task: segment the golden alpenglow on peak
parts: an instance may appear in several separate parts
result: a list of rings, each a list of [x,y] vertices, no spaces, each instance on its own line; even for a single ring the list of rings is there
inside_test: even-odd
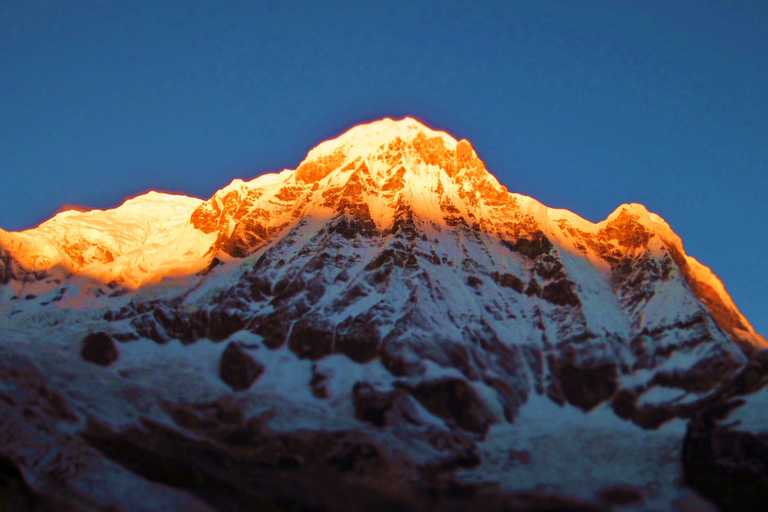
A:
[[[515,277],[522,290],[561,306],[581,305],[578,289],[595,288],[573,276],[584,274],[610,291],[618,309],[627,296],[654,305],[663,294],[655,283],[678,278],[687,284],[699,306],[706,307],[719,326],[743,346],[762,347],[767,345],[738,310],[720,281],[709,269],[684,253],[682,242],[663,219],[638,204],[623,205],[602,222],[594,224],[567,210],[552,209],[527,196],[508,192],[485,167],[469,142],[430,128],[409,116],[398,121],[387,118],[355,127],[309,151],[297,169],[264,175],[249,181],[237,179],[207,200],[150,192],[109,211],[63,212],[36,228],[18,233],[0,232],[5,281],[16,287],[16,294],[36,295],[57,287],[62,278],[36,278],[34,273],[48,271],[91,278],[98,282],[133,289],[169,278],[195,281],[216,274],[217,264],[247,258],[255,262],[283,244],[316,245],[327,252],[369,249],[375,253],[392,244],[398,249],[383,253],[411,266],[444,265],[477,269],[483,282],[491,275],[514,275],[497,267],[512,263],[510,252],[538,263],[533,275]],[[649,315],[662,315],[663,308],[655,305],[631,322],[642,324]],[[645,278],[629,278],[640,271],[649,273]],[[638,270],[639,261],[648,267]]]
[[[442,167],[449,176],[453,176],[460,168],[484,169],[484,166],[475,153],[469,141],[464,140],[458,141],[446,132],[434,130],[413,118],[407,117],[401,120],[384,119],[356,126],[334,139],[322,143],[310,151],[297,170],[297,179],[311,183],[325,176],[340,165],[358,160],[379,160],[393,165],[397,163],[421,163]]]

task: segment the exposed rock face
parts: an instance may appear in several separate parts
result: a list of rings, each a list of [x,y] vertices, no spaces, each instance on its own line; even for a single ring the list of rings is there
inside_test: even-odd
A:
[[[114,363],[119,358],[119,351],[113,339],[106,333],[102,332],[87,335],[82,344],[81,355],[84,360],[102,366],[108,366]]]
[[[768,351],[762,351],[754,355],[742,370],[722,383],[708,399],[705,407],[696,407],[688,426],[681,457],[682,467],[686,482],[716,503],[724,512],[761,510],[768,496],[768,422],[764,421],[750,427],[752,431],[744,430],[740,421],[732,419],[749,406],[748,402],[757,394],[757,398],[768,393]],[[762,411],[757,414],[763,416]]]
[[[352,397],[355,409],[355,416],[359,419],[378,427],[385,427],[391,420],[388,415],[403,417],[412,423],[419,424],[418,420],[412,414],[408,414],[408,406],[403,404],[408,400],[407,393],[400,389],[396,389],[390,392],[379,392],[371,384],[360,382],[354,384]]]
[[[530,493],[498,492],[480,485],[463,483],[453,477],[450,472],[458,466],[471,466],[479,461],[472,453],[473,442],[456,436],[434,433],[423,441],[450,455],[441,465],[415,466],[401,454],[392,453],[379,438],[356,431],[277,433],[265,428],[263,419],[245,420],[241,412],[233,403],[210,403],[195,405],[165,405],[178,426],[194,432],[196,439],[158,423],[144,419],[141,424],[118,432],[99,422],[90,421],[82,437],[107,456],[149,479],[185,489],[202,497],[217,510],[409,510],[415,512],[433,510],[435,506],[448,511],[475,510],[532,512],[537,511],[603,511],[599,504],[569,498]]]
[[[492,422],[492,418],[488,413],[479,395],[466,381],[458,379],[445,379],[437,381],[430,381],[422,383],[413,391],[414,396],[429,410],[439,417],[453,422],[460,427],[468,431],[485,434]]]
[[[63,496],[55,491],[51,492],[33,488],[29,484],[24,475],[19,469],[19,465],[9,458],[0,454],[0,510],[10,512],[100,512],[105,509],[98,503],[90,502],[75,493],[69,493],[69,496]],[[118,506],[114,506],[109,509],[118,512],[123,512],[124,509]]]
[[[706,420],[699,418],[690,424],[686,438],[682,460],[687,483],[701,490],[703,494],[711,498],[724,512],[737,511],[756,511],[763,510],[765,501],[768,497],[768,436],[734,431],[730,429],[707,424]]]
[[[70,404],[71,398],[55,389],[46,381],[50,376],[39,371],[24,358],[6,350],[0,363],[0,510],[15,512],[102,512],[106,509],[110,494],[120,496],[112,489],[99,487],[90,493],[76,484],[82,478],[102,478],[104,473],[103,456],[71,432],[80,419]],[[124,508],[125,503],[116,503],[113,498],[110,510],[117,512],[130,512],[130,508]],[[139,484],[133,491],[144,492],[148,489]],[[128,478],[129,484],[137,485]],[[108,477],[101,482],[110,482]],[[153,496],[144,496],[145,501]]]
[[[298,321],[294,324],[288,343],[288,347],[301,358],[316,360],[331,354],[333,347],[333,331],[322,325],[318,326],[319,321],[314,322],[310,319],[304,319]]]
[[[557,368],[564,398],[570,403],[585,411],[589,411],[610,398],[618,388],[618,372],[616,366],[611,364],[601,364],[587,367],[583,367],[567,364],[560,364]]]
[[[230,342],[222,354],[219,366],[219,374],[221,379],[235,391],[242,391],[248,389],[259,377],[264,371],[264,366],[252,357],[236,342]]]

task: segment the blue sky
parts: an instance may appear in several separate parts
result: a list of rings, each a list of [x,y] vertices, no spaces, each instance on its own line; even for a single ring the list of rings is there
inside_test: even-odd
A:
[[[592,221],[600,221],[623,202],[640,202],[666,219],[683,240],[687,252],[714,269],[757,330],[767,335],[768,237],[764,204],[768,185],[768,5],[762,0],[428,2],[404,1],[369,2],[68,0],[0,0],[0,228],[17,231],[39,224],[67,202],[106,209],[151,188],[206,198],[233,179],[295,167],[310,148],[358,123],[385,117],[414,116],[435,127],[471,141],[491,172],[512,191],[533,196],[549,206],[567,208]]]

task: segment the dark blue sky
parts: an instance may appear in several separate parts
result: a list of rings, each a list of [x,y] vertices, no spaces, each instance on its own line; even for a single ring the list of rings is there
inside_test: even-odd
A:
[[[470,140],[487,166],[511,191],[531,195],[549,206],[567,208],[594,222],[603,219],[622,202],[640,202],[666,219],[683,240],[688,253],[714,269],[758,331],[767,334],[768,236],[764,204],[768,183],[768,3],[762,0],[418,2],[404,1],[369,2],[68,0],[0,0],[0,228],[17,231],[39,224],[67,202],[106,209],[150,188],[207,197],[231,180],[296,166],[310,148],[358,123],[385,117],[415,116],[434,127]]]

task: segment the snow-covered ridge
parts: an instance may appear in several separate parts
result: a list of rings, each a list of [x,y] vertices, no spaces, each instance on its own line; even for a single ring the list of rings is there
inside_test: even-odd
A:
[[[0,249],[25,271],[44,271],[57,267],[107,283],[116,282],[134,288],[166,278],[194,274],[204,270],[217,255],[221,259],[245,257],[273,243],[301,222],[313,220],[319,230],[327,222],[340,216],[351,219],[351,232],[384,239],[404,221],[411,222],[427,237],[442,241],[447,235],[471,228],[508,243],[544,236],[562,252],[610,275],[619,259],[638,256],[647,251],[660,260],[670,253],[699,299],[705,303],[725,331],[758,347],[767,345],[738,310],[720,281],[709,269],[684,253],[681,241],[662,218],[638,204],[622,205],[602,222],[592,223],[569,211],[548,208],[532,198],[508,192],[485,167],[467,140],[458,141],[445,132],[432,130],[411,117],[396,121],[389,118],[357,126],[311,150],[297,169],[258,177],[250,181],[235,180],[206,201],[189,197],[152,192],[129,200],[113,210],[84,212],[66,211],[33,229],[18,233],[0,232]]]
[[[40,271],[60,266],[73,273],[89,276],[104,282],[119,281],[131,287],[137,287],[145,283],[157,281],[165,276],[197,272],[205,265],[206,253],[215,237],[201,233],[190,226],[189,217],[202,200],[185,196],[160,193],[153,191],[126,201],[119,207],[105,211],[97,210],[82,212],[71,210],[60,213],[37,227],[20,233],[0,231],[0,248],[9,253],[25,270]]]
[[[377,150],[381,145],[386,144],[398,138],[410,142],[420,134],[424,134],[431,138],[439,138],[451,149],[455,149],[458,141],[448,133],[431,129],[415,119],[408,116],[401,120],[395,120],[388,118],[357,126],[352,128],[336,138],[323,142],[309,152],[305,161],[310,161],[330,155],[339,150],[345,150],[350,158],[366,158]]]

